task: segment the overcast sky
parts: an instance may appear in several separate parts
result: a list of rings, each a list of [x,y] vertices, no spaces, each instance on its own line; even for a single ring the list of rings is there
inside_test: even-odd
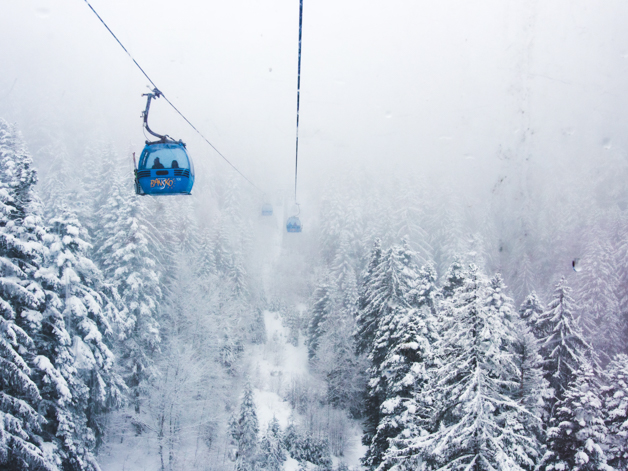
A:
[[[325,176],[351,166],[414,167],[438,178],[470,181],[490,189],[501,175],[527,173],[541,181],[553,172],[567,172],[580,179],[597,166],[626,165],[628,112],[628,3],[622,0],[304,0],[300,158],[300,173],[305,192],[312,194]],[[298,23],[298,0],[89,0],[163,92],[234,163],[261,186],[285,189],[293,184]],[[140,118],[148,83],[82,0],[0,0],[0,115],[21,127],[34,153],[48,139],[47,132],[63,136],[76,148],[97,137],[110,140],[125,151],[140,150],[144,140]],[[194,159],[220,160],[162,100],[152,106],[151,128],[187,142]]]

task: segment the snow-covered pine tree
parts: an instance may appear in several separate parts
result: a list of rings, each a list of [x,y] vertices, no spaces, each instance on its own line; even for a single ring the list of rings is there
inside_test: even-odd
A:
[[[212,259],[216,272],[220,275],[228,273],[230,269],[232,261],[230,245],[226,223],[224,218],[218,218],[214,221],[213,228],[214,226],[211,245],[213,250]]]
[[[233,327],[230,319],[226,319],[223,326],[222,340],[219,352],[219,360],[222,365],[230,375],[235,375],[238,370],[238,362],[243,350],[242,342],[240,337]]]
[[[536,323],[538,319],[544,311],[544,308],[535,291],[533,291],[527,295],[520,307],[519,312],[519,316],[530,328],[533,334],[540,339],[542,332],[536,332]]]
[[[112,193],[111,182],[116,180],[116,175],[119,168],[123,163],[117,154],[112,143],[96,142],[89,146],[83,151],[78,168],[74,168],[75,173],[78,169],[80,184],[77,203],[81,203],[78,209],[78,216],[91,235],[96,236],[102,229],[102,209],[106,204]],[[129,165],[129,173],[132,170]],[[93,246],[94,251],[98,248]],[[130,187],[128,191],[133,191]],[[139,155],[135,156],[139,159]]]
[[[462,286],[466,279],[466,274],[465,269],[459,257],[455,257],[452,263],[445,274],[441,291],[444,299],[451,298],[454,294],[456,289]]]
[[[539,353],[538,341],[532,333],[529,326],[522,316],[522,311],[525,319],[533,318],[537,299],[534,294],[527,298],[530,304],[524,302],[524,306],[533,311],[521,309],[517,315],[515,311],[512,299],[507,296],[505,292],[506,288],[500,274],[496,274],[490,281],[488,294],[488,308],[493,310],[505,320],[505,324],[512,334],[514,343],[508,347],[512,354],[512,359],[518,372],[515,387],[507,394],[522,407],[512,409],[506,413],[504,442],[508,443],[508,435],[514,436],[518,435],[527,437],[529,441],[529,447],[526,453],[535,460],[539,457],[544,439],[543,423],[541,419],[544,409],[545,401],[549,396],[548,384],[543,375],[543,360]],[[518,462],[524,468],[529,467],[529,463]]]
[[[600,227],[596,227],[592,232],[589,243],[583,255],[585,262],[579,275],[576,296],[578,300],[578,310],[579,320],[589,341],[598,353],[601,361],[605,364],[624,347],[621,334],[623,326],[620,317],[619,301],[617,297],[618,287],[618,273],[613,263],[613,250],[606,234]]]
[[[48,145],[43,149],[39,149],[39,154],[44,156],[50,163],[49,169],[42,181],[39,193],[42,197],[44,205],[44,214],[47,220],[58,215],[66,208],[68,200],[74,204],[78,203],[77,192],[77,188],[80,184],[80,180],[76,178],[76,174],[75,170],[72,166],[67,148],[60,142]]]
[[[608,438],[606,452],[608,460],[608,464],[618,471],[628,469],[628,356],[624,354],[618,354],[607,366],[605,372],[605,385],[602,390],[605,423],[608,430]]]
[[[453,292],[451,307],[453,315],[449,320],[439,344],[439,366],[434,371],[434,379],[429,396],[433,399],[432,419],[428,432],[414,435],[397,441],[387,456],[387,462],[401,466],[422,460],[426,469],[453,470],[487,470],[492,469],[513,470],[532,469],[537,452],[534,440],[522,433],[524,426],[517,421],[522,407],[512,397],[520,373],[515,365],[511,348],[515,341],[509,313],[512,309],[500,294],[503,287],[496,278],[489,284],[475,266],[470,265],[464,284]]]
[[[539,421],[546,413],[545,406],[546,402],[552,395],[548,382],[544,378],[543,359],[540,353],[540,344],[536,330],[536,322],[544,309],[535,291],[532,291],[524,300],[519,310],[519,319],[514,323],[517,334],[517,340],[514,347],[515,359],[516,364],[520,371],[519,384],[519,392],[515,396],[530,414],[525,414],[521,417],[521,421],[526,424],[526,429],[534,433],[541,444],[544,440],[544,431],[542,425]]]
[[[513,267],[511,280],[511,284],[515,285],[516,289],[516,299],[521,300],[527,293],[534,292],[534,288],[536,279],[536,275],[532,261],[526,246],[528,244],[517,244],[516,249],[523,250],[523,254],[520,256],[519,260],[512,263]],[[517,260],[517,256],[511,259]]]
[[[310,359],[314,358],[318,349],[320,340],[325,332],[325,323],[332,314],[333,306],[332,289],[329,274],[325,274],[319,283],[312,296],[312,306],[309,315],[310,319],[308,327],[308,355]]]
[[[242,253],[237,252],[232,255],[232,261],[229,268],[228,277],[231,282],[232,289],[231,294],[232,298],[237,301],[246,303],[249,299],[249,294],[250,296],[248,285],[247,275],[242,258]]]
[[[404,440],[411,436],[418,436],[429,419],[429,409],[426,405],[424,394],[429,383],[431,370],[434,366],[434,347],[439,338],[436,315],[440,292],[435,283],[436,277],[434,264],[429,262],[419,270],[418,277],[408,296],[411,309],[407,311],[407,317],[396,319],[397,325],[395,330],[393,346],[381,368],[386,382],[387,398],[382,405],[381,417],[378,433],[381,437],[389,436],[389,442],[394,444],[395,454],[401,452],[405,445]],[[394,459],[384,461],[380,468],[385,469],[402,463]],[[404,466],[414,467],[411,459],[402,461]]]
[[[608,432],[604,422],[603,410],[599,387],[591,366],[585,360],[576,373],[572,382],[564,392],[563,397],[556,405],[555,413],[547,433],[547,451],[539,465],[539,469],[543,471],[560,471],[564,470],[583,471],[614,471],[608,464],[604,450]]]
[[[362,356],[356,356],[351,335],[352,331],[344,325],[341,325],[337,335],[329,336],[330,343],[336,346],[331,355],[331,360],[324,377],[326,385],[326,401],[334,407],[347,411],[353,418],[362,418],[364,406],[364,397],[367,379],[365,373],[367,366],[366,358]]]
[[[243,216],[246,214],[243,208],[243,196],[247,194],[241,186],[242,181],[235,174],[231,174],[227,180],[223,182],[218,196],[221,212],[220,216],[216,222],[217,232],[214,244],[216,265],[219,274],[223,279],[228,280],[232,298],[243,304],[240,308],[244,309],[248,308],[249,296],[248,278],[245,261],[245,256],[250,243],[251,231],[248,220]]]
[[[422,414],[421,399],[425,388],[430,378],[430,371],[433,366],[434,355],[433,346],[438,341],[437,324],[429,307],[424,305],[420,309],[412,308],[402,312],[395,312],[389,323],[385,317],[381,325],[389,325],[387,330],[389,350],[379,369],[383,400],[380,409],[379,424],[367,456],[372,456],[373,465],[380,464],[392,440],[404,437],[419,424],[428,419]],[[394,463],[384,463],[379,469],[387,469]],[[397,442],[397,450],[402,446],[402,442]]]
[[[297,459],[293,456],[293,452],[297,449],[299,445],[300,435],[296,426],[292,420],[292,416],[291,415],[289,423],[284,432],[282,440],[283,446],[288,452],[292,458]]]
[[[437,284],[437,276],[435,266],[433,262],[428,262],[419,270],[417,280],[415,285],[411,290],[409,294],[409,301],[411,305],[417,308],[421,308],[425,306],[429,309],[433,316],[436,316],[438,303],[441,297],[441,291]]]
[[[278,420],[274,417],[269,423],[266,431],[260,441],[259,448],[258,468],[268,471],[281,471],[283,468],[283,464],[286,459],[286,452],[283,444],[283,440]]]
[[[497,273],[489,280],[487,295],[487,308],[492,311],[494,316],[501,319],[507,329],[510,330],[508,339],[513,340],[514,321],[517,319],[516,316],[513,301],[505,292],[506,288],[503,281],[501,274]]]
[[[339,248],[330,267],[330,274],[332,282],[335,286],[334,300],[336,305],[336,309],[342,312],[342,316],[354,320],[357,313],[359,296],[357,283],[356,268],[357,262],[352,252],[351,241],[351,236],[347,231],[343,231],[341,235]]]
[[[331,471],[333,463],[331,457],[329,442],[326,438],[315,437],[311,433],[307,433],[303,438],[302,443],[303,444],[302,453],[303,460],[308,461],[316,466],[318,471]]]
[[[553,298],[546,309],[538,318],[534,327],[540,340],[540,353],[544,360],[545,377],[553,391],[555,398],[549,401],[550,419],[555,401],[563,399],[563,394],[575,378],[577,371],[581,369],[590,353],[590,347],[584,339],[579,325],[574,316],[574,302],[570,295],[571,291],[564,277],[556,285]]]
[[[330,269],[323,282],[315,294],[323,297],[315,301],[312,311],[308,342],[310,349],[312,363],[316,371],[324,380],[327,386],[327,400],[332,405],[349,411],[353,416],[360,416],[361,400],[364,390],[364,358],[355,356],[353,333],[355,329],[355,318],[358,300],[356,276],[354,266],[355,261],[353,257],[348,233],[343,230],[338,250]]]
[[[196,266],[198,267],[198,275],[203,280],[207,280],[216,275],[216,262],[214,254],[214,249],[211,234],[209,229],[205,228],[206,229],[201,229],[201,233],[199,243],[198,253]]]
[[[114,356],[106,342],[111,340],[113,332],[107,312],[115,312],[115,308],[103,291],[101,272],[88,257],[89,245],[85,240],[87,234],[73,211],[59,205],[60,214],[50,220],[51,232],[47,238],[48,251],[46,267],[36,273],[46,288],[50,306],[44,313],[50,327],[44,329],[45,337],[50,338],[50,342],[43,340],[41,348],[49,351],[49,357],[60,370],[68,384],[73,398],[69,411],[75,418],[74,431],[58,431],[55,435],[72,434],[64,439],[64,444],[82,443],[85,448],[76,459],[90,462],[89,454],[92,448],[101,444],[104,433],[104,414],[121,404],[124,385],[121,379],[114,371]],[[59,345],[59,341],[52,341],[63,329],[67,330],[69,345]]]
[[[362,443],[369,447],[362,461],[371,470],[379,466],[388,447],[388,439],[396,436],[400,431],[393,419],[382,422],[388,416],[401,414],[404,407],[400,402],[410,397],[413,384],[403,384],[403,380],[409,373],[412,377],[421,374],[420,366],[429,350],[429,341],[417,337],[425,327],[423,316],[430,311],[425,309],[421,314],[409,303],[410,293],[415,286],[418,276],[413,254],[405,244],[401,246],[394,246],[387,250],[374,273],[370,293],[369,303],[375,311],[379,320],[369,358],[370,362],[366,407],[366,418]]]
[[[203,238],[198,225],[198,219],[195,212],[194,200],[184,200],[186,201],[177,200],[176,205],[170,206],[175,212],[172,217],[177,229],[174,235],[174,246],[184,253],[193,254],[199,253],[203,242]]]
[[[67,330],[62,313],[63,304],[55,291],[60,288],[58,280],[49,275],[42,283],[47,296],[45,312],[43,312],[42,327],[35,340],[38,352],[37,363],[40,370],[37,378],[42,398],[38,410],[45,415],[46,423],[43,428],[47,436],[56,443],[64,467],[75,470],[93,470],[98,469],[91,451],[94,445],[93,432],[87,428],[84,406],[88,392],[87,387],[79,378],[74,363],[74,356],[71,350],[71,338]]]
[[[522,430],[524,434],[537,442],[536,447],[540,449],[545,440],[545,431],[543,427],[546,401],[551,397],[548,381],[544,379],[543,360],[539,352],[539,345],[538,341],[531,331],[529,326],[519,319],[514,322],[514,326],[516,334],[516,340],[513,346],[514,362],[519,371],[517,386],[513,391],[512,397],[521,405],[523,409],[514,412],[518,415],[517,422],[523,426]]]
[[[297,428],[293,423],[289,423],[284,434],[283,443],[290,456],[302,465],[307,461],[319,467],[323,470],[331,470],[332,464],[330,453],[330,449],[328,440],[324,438],[317,438],[308,432],[304,433]]]
[[[301,319],[300,312],[294,307],[290,306],[282,309],[281,311],[282,315],[282,322],[284,326],[288,331],[287,342],[296,347],[298,346],[302,320]]]
[[[248,380],[245,385],[239,412],[238,417],[231,421],[230,432],[237,445],[238,452],[236,466],[236,471],[254,471],[257,457],[259,425],[253,395],[252,384]]]
[[[255,311],[255,316],[252,324],[250,329],[251,339],[252,344],[262,344],[266,343],[267,339],[266,328],[264,319],[264,315],[261,309],[257,308]]]
[[[615,265],[618,276],[617,293],[619,316],[621,323],[621,334],[623,339],[628,338],[628,269],[625,268],[628,267],[628,217],[624,217],[623,224],[620,225],[619,231],[619,241],[617,245],[615,260]],[[628,346],[625,342],[619,349],[624,353],[628,353]]]
[[[42,262],[44,249],[41,240],[43,229],[40,220],[32,211],[32,188],[38,179],[32,165],[32,160],[16,130],[0,118],[0,464],[5,469],[15,471],[26,469],[56,471],[61,463],[58,451],[53,443],[42,438],[42,426],[46,422],[38,410],[42,398],[34,379],[41,374],[35,371],[51,362],[46,358],[38,355],[32,336],[39,334],[45,302],[45,293],[34,280],[34,273]]]
[[[463,265],[460,257],[456,256],[445,274],[442,278],[442,286],[440,287],[437,305],[437,321],[440,325],[441,331],[452,322],[454,317],[453,302],[453,298],[456,290],[462,287],[468,280],[468,275],[467,270]]]
[[[161,265],[160,276],[160,282],[162,286],[169,287],[173,285],[170,275],[177,272],[177,264],[182,257],[190,257],[195,253],[194,262],[200,253],[201,239],[194,208],[194,201],[190,199],[171,199],[156,198],[148,201],[151,213],[157,215],[160,223],[154,226],[160,228],[159,232],[153,235],[160,245],[160,253],[154,255]]]
[[[372,291],[374,287],[376,272],[381,261],[382,257],[381,241],[377,238],[373,244],[368,265],[362,278],[362,286],[360,290],[358,304],[358,311],[356,321],[356,331],[354,335],[355,339],[356,349],[357,353],[368,353],[372,347],[379,321],[379,306],[373,304]]]
[[[147,380],[154,374],[152,356],[158,352],[160,341],[159,324],[156,317],[158,306],[162,297],[160,282],[159,257],[163,252],[155,235],[159,233],[150,222],[151,215],[144,199],[138,198],[132,193],[131,183],[126,176],[121,175],[112,183],[110,196],[99,214],[103,228],[99,234],[96,254],[105,275],[112,282],[120,309],[119,342],[118,351],[125,381],[130,390],[132,403],[137,413],[141,411],[142,399]]]

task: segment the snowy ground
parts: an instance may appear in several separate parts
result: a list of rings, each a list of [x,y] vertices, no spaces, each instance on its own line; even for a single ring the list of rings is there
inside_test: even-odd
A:
[[[249,375],[254,387],[254,395],[261,434],[265,431],[270,420],[275,416],[283,430],[291,420],[298,424],[304,419],[293,411],[287,399],[288,390],[294,380],[315,383],[309,372],[307,348],[301,338],[297,347],[287,342],[288,334],[278,313],[265,311],[264,316],[267,334],[267,343],[260,345],[251,346],[247,348],[245,363],[249,365]],[[152,471],[162,469],[159,451],[159,443],[154,430],[148,429],[138,435],[131,419],[134,414],[130,411],[120,411],[111,415],[110,440],[98,457],[99,462],[103,471]],[[188,434],[183,431],[177,450],[177,461],[173,469],[180,470],[230,469],[230,462],[228,456],[229,442],[216,443],[212,453],[207,453],[205,448],[198,441],[197,425]],[[351,422],[349,443],[342,458],[332,457],[335,466],[341,461],[347,464],[350,468],[360,469],[359,458],[364,454],[364,448],[360,443],[360,430],[358,424]],[[285,471],[297,471],[298,463],[289,457],[284,466]],[[165,469],[169,469],[167,461],[167,453],[164,453]],[[233,397],[234,405],[239,404],[240,397]],[[152,427],[151,422],[146,418],[147,427]],[[300,305],[298,309],[303,310],[306,306]],[[201,411],[192,411],[195,415]]]
[[[291,408],[286,398],[287,389],[294,380],[304,380],[309,376],[307,348],[300,337],[298,347],[287,342],[287,332],[278,313],[264,311],[264,317],[267,334],[267,340],[266,344],[255,346],[250,350],[251,372],[254,389],[255,400],[260,427],[260,431],[264,431],[273,417],[277,418],[283,430],[291,420],[298,423],[301,418]],[[355,423],[351,430],[350,444],[341,459],[333,457],[334,465],[341,461],[345,463],[351,468],[357,469],[361,466],[359,460],[365,450],[360,442],[361,430]],[[293,471],[297,469],[298,463],[290,457],[284,465],[285,471]],[[302,310],[306,306],[297,306]]]
[[[300,341],[298,348],[287,342],[287,334],[278,313],[264,311],[264,317],[267,333],[267,340],[266,344],[255,346],[251,349],[252,380],[253,380],[258,419],[260,424],[260,430],[264,430],[271,419],[275,416],[283,429],[287,426],[291,410],[290,405],[284,400],[286,389],[293,379],[307,373],[308,364],[307,349]]]

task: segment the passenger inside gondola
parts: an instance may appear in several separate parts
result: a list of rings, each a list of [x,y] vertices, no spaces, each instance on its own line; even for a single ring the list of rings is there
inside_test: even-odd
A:
[[[174,168],[179,168],[179,166],[177,160],[173,160],[171,166],[171,168],[176,169]]]
[[[161,163],[159,157],[155,157],[152,169],[164,169],[164,165],[162,164]]]

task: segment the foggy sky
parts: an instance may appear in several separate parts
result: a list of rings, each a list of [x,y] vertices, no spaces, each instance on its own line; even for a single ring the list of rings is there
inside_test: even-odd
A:
[[[304,196],[313,200],[326,176],[361,167],[395,170],[413,168],[469,192],[488,196],[503,175],[512,187],[497,196],[504,198],[561,180],[557,185],[576,185],[601,169],[626,168],[627,162],[628,4],[622,1],[452,0],[304,0],[300,152],[300,181]],[[163,92],[231,161],[266,191],[293,187],[298,21],[298,0],[232,1],[89,0]],[[96,138],[113,142],[123,152],[140,151],[144,140],[140,118],[148,83],[82,0],[0,0],[0,116],[19,125],[34,155],[51,140],[62,139],[73,152]],[[187,142],[194,159],[224,169],[219,157],[161,100],[151,108],[151,128]]]

